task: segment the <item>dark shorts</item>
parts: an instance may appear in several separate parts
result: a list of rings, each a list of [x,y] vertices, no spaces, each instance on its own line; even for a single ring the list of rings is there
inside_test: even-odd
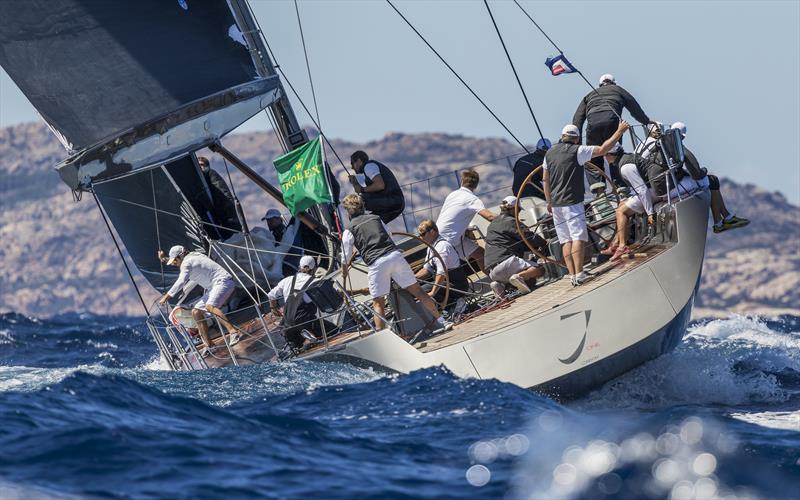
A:
[[[401,215],[405,207],[404,197],[402,193],[387,194],[383,192],[370,193],[362,192],[361,196],[364,202],[366,210],[380,217],[383,222],[387,224]]]
[[[587,116],[586,139],[586,144],[593,146],[600,146],[615,133],[619,123],[619,119],[612,111],[600,111]]]

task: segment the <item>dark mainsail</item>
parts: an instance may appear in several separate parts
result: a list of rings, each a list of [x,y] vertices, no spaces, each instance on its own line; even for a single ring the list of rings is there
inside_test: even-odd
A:
[[[128,2],[101,0],[28,0],[0,2],[0,64],[25,94],[72,155],[59,169],[63,179],[74,189],[142,167],[152,166],[212,143],[281,96],[278,77],[259,74],[246,41],[226,0],[139,0]]]

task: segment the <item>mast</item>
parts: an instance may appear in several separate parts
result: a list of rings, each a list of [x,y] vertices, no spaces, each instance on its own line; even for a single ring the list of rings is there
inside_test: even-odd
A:
[[[269,55],[260,26],[254,16],[247,0],[229,0],[229,4],[238,24],[244,29],[242,33],[250,48],[250,52],[259,74],[263,77],[277,75],[275,66]],[[300,126],[281,82],[281,98],[269,106],[278,126],[278,130],[290,151],[306,143],[308,138],[304,130]]]

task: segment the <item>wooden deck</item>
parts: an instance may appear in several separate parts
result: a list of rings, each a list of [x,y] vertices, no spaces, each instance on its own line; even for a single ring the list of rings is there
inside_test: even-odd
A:
[[[567,278],[552,282],[535,289],[530,293],[499,304],[496,308],[454,326],[452,330],[428,339],[414,346],[422,352],[430,352],[478,337],[534,318],[602,286],[643,264],[669,248],[669,245],[655,245],[635,250],[637,257],[623,259],[615,263],[606,263],[588,271],[594,278],[579,287],[573,287]],[[240,365],[274,361],[275,357],[268,337],[259,319],[255,318],[239,327],[249,333],[232,348]],[[362,337],[370,335],[372,331],[356,331],[338,335],[330,339],[327,346],[322,342],[307,349],[300,355],[299,359],[311,356]],[[213,356],[204,358],[209,367],[229,366],[233,364],[221,338],[216,338],[213,342],[217,347]],[[266,314],[264,320],[271,332],[280,331],[279,319]],[[284,344],[279,333],[272,336],[279,348]]]
[[[605,263],[590,271],[595,277],[579,287],[573,287],[568,279],[564,279],[546,284],[525,295],[508,301],[505,305],[459,324],[449,331],[415,345],[421,352],[430,352],[511,326],[531,319],[569,301],[598,288],[646,262],[666,250],[670,246],[660,245],[636,250],[638,257],[621,260],[615,263]]]

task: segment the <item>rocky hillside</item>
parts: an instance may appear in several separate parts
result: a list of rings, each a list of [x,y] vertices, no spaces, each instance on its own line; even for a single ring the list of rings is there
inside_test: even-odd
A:
[[[32,123],[0,129],[0,239],[0,310],[45,316],[67,311],[86,311],[104,314],[141,314],[141,308],[92,199],[76,202],[52,168],[65,154],[44,124]],[[800,208],[792,205],[780,194],[725,180],[723,189],[729,206],[754,221],[748,228],[710,236],[697,314],[726,314],[730,312],[772,314],[782,312],[800,313]],[[346,162],[351,151],[361,149],[395,167],[402,183],[442,174],[430,182],[417,183],[407,193],[409,203],[421,218],[428,214],[430,205],[438,205],[455,182],[454,169],[480,164],[481,188],[486,200],[496,200],[510,183],[509,160],[505,157],[518,149],[505,140],[433,133],[423,134],[389,133],[381,139],[362,144],[334,140],[334,147]],[[269,178],[275,180],[269,163],[280,151],[272,133],[253,133],[230,136],[224,145]],[[251,222],[259,220],[265,209],[275,203],[233,172],[235,185]],[[339,167],[333,168],[347,193],[346,173]],[[214,168],[224,171],[222,160],[209,153]],[[147,292],[146,300],[155,298],[154,292]],[[329,151],[329,158],[336,164],[333,154]]]

